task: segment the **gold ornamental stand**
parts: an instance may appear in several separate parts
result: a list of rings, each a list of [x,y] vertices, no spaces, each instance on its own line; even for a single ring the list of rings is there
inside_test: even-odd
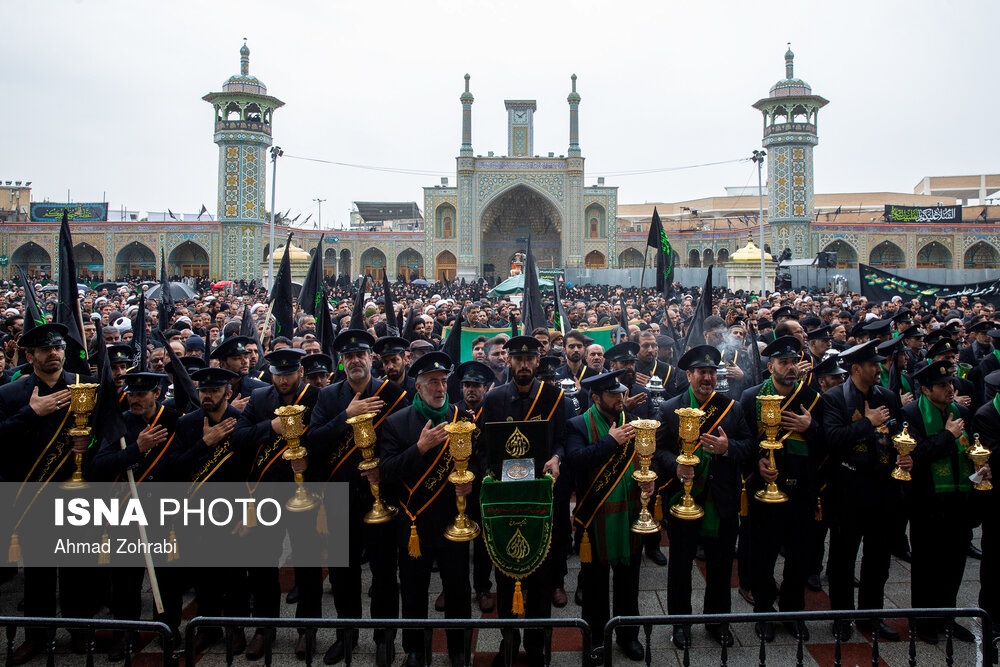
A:
[[[655,435],[660,422],[656,420],[646,419],[638,419],[629,423],[636,431],[634,448],[639,460],[639,469],[633,471],[632,477],[637,483],[654,482],[658,476],[650,468],[656,447]],[[631,526],[631,532],[642,534],[659,533],[660,527],[649,511],[648,506],[651,496],[644,492],[640,493],[640,511],[638,516]]]
[[[761,418],[765,431],[765,439],[760,443],[760,447],[768,451],[770,465],[772,469],[777,470],[774,452],[783,448],[782,442],[776,439],[781,421],[781,412],[780,407],[783,397],[779,395],[766,395],[757,397],[760,404]],[[788,495],[778,488],[776,482],[767,482],[766,488],[757,491],[755,497],[762,502],[769,503],[782,503],[788,500]]]
[[[445,429],[450,435],[448,443],[449,451],[454,462],[455,469],[449,474],[448,480],[455,485],[470,483],[476,479],[474,473],[468,470],[468,463],[472,453],[472,433],[477,428],[474,422],[467,421],[457,421],[446,425]],[[455,542],[466,542],[474,540],[481,533],[479,525],[470,519],[466,514],[467,496],[456,496],[456,504],[458,513],[454,521],[445,529],[444,536],[449,540]]]
[[[304,420],[305,405],[287,405],[275,409],[275,415],[281,420],[281,434],[288,444],[281,458],[290,462],[307,457],[306,449],[301,446],[300,438],[305,429]],[[316,508],[319,503],[319,497],[305,490],[303,473],[294,473],[294,480],[297,485],[296,493],[286,503],[286,508],[293,512],[305,512]]]
[[[975,434],[974,445],[967,452],[967,456],[971,459],[975,466],[977,472],[985,465],[987,464],[991,454],[990,450],[981,444],[979,433]],[[986,479],[973,484],[973,489],[980,491],[988,491],[994,489],[990,479]]]
[[[374,448],[376,437],[373,421],[376,413],[366,413],[346,419],[346,423],[352,427],[354,440],[356,444],[362,451],[363,460],[358,464],[359,471],[366,472],[375,469],[379,466],[379,459],[375,457]],[[383,503],[380,494],[378,483],[371,483],[370,487],[374,500],[371,510],[364,516],[364,522],[370,524],[381,524],[392,520],[398,512],[397,508]]]
[[[67,386],[71,393],[70,410],[74,418],[74,427],[67,432],[70,437],[91,437],[92,430],[88,424],[90,416],[96,405],[96,396],[99,385],[95,383],[77,383]],[[77,490],[89,487],[83,476],[83,454],[74,452],[75,469],[69,480],[62,484],[61,488],[65,490]]]
[[[895,448],[900,456],[904,456],[908,455],[915,449],[917,442],[908,434],[908,423],[904,422],[902,431],[893,438]],[[908,471],[904,470],[897,465],[892,472],[891,477],[899,481],[912,481],[912,476]]]
[[[677,464],[695,466],[701,461],[695,453],[700,435],[700,428],[705,415],[704,411],[696,408],[682,408],[674,410],[679,418],[679,436],[681,441],[682,453],[676,457]],[[695,503],[690,493],[693,485],[693,480],[684,480],[683,485],[683,495],[679,503],[670,507],[670,513],[677,518],[687,520],[695,520],[704,516],[704,509]]]

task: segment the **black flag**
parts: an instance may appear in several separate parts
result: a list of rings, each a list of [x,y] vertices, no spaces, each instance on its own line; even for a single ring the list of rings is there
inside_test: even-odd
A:
[[[76,266],[73,256],[73,245],[69,227],[67,212],[64,208],[59,237],[59,249],[58,302],[55,321],[67,327],[69,333],[67,343],[64,370],[89,376],[91,372],[87,357],[86,346],[83,342],[82,323],[78,294]]]
[[[336,334],[332,319],[332,315],[329,302],[326,292],[324,288],[321,300],[320,312],[315,315],[316,319],[316,336],[320,341],[322,351],[333,359],[337,358],[336,352],[333,345]]]
[[[256,345],[258,352],[258,361],[256,366],[250,369],[251,372],[259,370],[266,362],[264,358],[264,350],[260,339],[257,325],[251,313],[249,304],[245,304],[240,326],[239,335],[248,337],[252,339]],[[206,343],[206,354],[209,347]]]
[[[554,303],[553,324],[555,329],[560,331],[564,336],[569,324],[564,313],[561,301],[558,276],[553,279]]]
[[[707,272],[706,281],[690,324],[687,337],[685,341],[684,350],[686,351],[696,346],[705,344],[704,331],[703,327],[705,319],[712,315],[712,304],[713,300],[712,289],[712,266],[710,265]]]
[[[39,307],[36,299],[34,283],[29,280],[23,267],[19,265],[17,267],[18,274],[25,291],[25,315],[21,335],[24,335],[37,326],[45,324],[46,320]]]
[[[411,306],[407,318],[401,337],[411,342],[416,338],[414,331],[414,326],[418,315],[416,306]]]
[[[647,246],[656,248],[656,287],[658,291],[666,296],[672,292],[674,273],[674,254],[655,206],[652,221],[647,238]]]
[[[324,276],[323,257],[323,239],[325,235],[321,235],[298,297],[298,303],[304,313],[317,317],[321,308],[321,301],[323,297],[323,280]]]
[[[619,299],[618,304],[620,309],[618,321],[618,328],[615,334],[616,344],[628,340],[629,334],[629,321],[625,304]]]
[[[175,408],[186,414],[201,407],[197,390],[186,369],[181,362],[179,357],[170,345],[166,345],[165,349],[170,359],[173,378]]]
[[[103,441],[117,445],[125,432],[125,427],[119,400],[119,395],[114,382],[103,335],[97,334],[96,339],[96,358],[100,386],[93,414],[93,422],[97,427],[97,435],[98,442]]]
[[[530,335],[535,328],[547,328],[547,326],[537,272],[533,255],[531,251],[531,237],[529,236],[527,242],[524,270],[522,313],[523,326],[522,335]]]
[[[279,336],[283,336],[292,339],[294,328],[289,250],[293,233],[288,233],[281,262],[272,286],[268,303],[272,304],[272,313],[275,318],[274,330],[270,336],[271,340]]]
[[[175,303],[171,291],[166,269],[164,252],[161,248],[160,287],[160,298],[157,304],[158,320],[158,330],[165,331],[170,328],[170,321],[173,317],[175,312]]]
[[[384,306],[386,321],[386,335],[391,336],[399,336],[399,324],[395,312],[391,286],[387,277],[387,273],[383,273],[383,286]]]
[[[145,293],[140,294],[136,317],[132,318],[132,323],[133,339],[132,343],[135,351],[134,361],[134,365],[137,371],[144,373],[147,369],[148,342],[146,330],[146,316]]]
[[[359,279],[358,288],[353,305],[349,324],[349,328],[354,329],[366,329],[364,315],[364,303],[365,287],[369,278],[369,274],[363,274]]]

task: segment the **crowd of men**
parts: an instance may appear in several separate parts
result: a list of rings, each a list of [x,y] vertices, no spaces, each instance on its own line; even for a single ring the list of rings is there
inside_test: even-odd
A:
[[[64,435],[70,385],[81,376],[64,370],[70,329],[54,321],[43,292],[34,293],[46,323],[25,321],[28,297],[19,283],[0,288],[3,334],[0,374],[0,477],[6,482],[64,481],[74,471],[72,452],[84,454],[87,479],[112,480],[130,470],[143,481],[293,482],[293,477],[348,483],[351,503],[324,512],[349,512],[349,564],[328,570],[337,617],[372,618],[426,618],[431,604],[449,618],[470,618],[474,608],[509,618],[522,595],[525,617],[545,617],[568,603],[568,587],[591,627],[600,629],[611,615],[637,615],[640,565],[666,566],[668,614],[692,614],[692,563],[705,560],[704,612],[730,612],[734,563],[742,596],[759,612],[804,610],[807,589],[821,590],[824,566],[833,609],[882,609],[891,555],[911,561],[912,607],[955,607],[968,556],[982,558],[980,605],[998,619],[997,510],[994,493],[973,488],[991,477],[988,463],[978,470],[967,454],[976,441],[993,451],[1000,440],[1000,315],[981,301],[873,302],[855,294],[775,293],[763,301],[750,294],[675,288],[670,299],[646,289],[566,285],[560,309],[547,302],[548,326],[505,334],[521,320],[518,303],[489,296],[480,282],[392,287],[397,310],[386,324],[385,296],[377,286],[366,299],[347,281],[337,281],[329,290],[332,330],[295,307],[295,332],[274,337],[265,293],[249,289],[203,290],[177,302],[166,323],[155,299],[140,301],[140,285],[81,294],[82,331],[95,377],[105,354],[126,426],[125,445]],[[460,419],[483,427],[492,422],[542,420],[549,454],[543,471],[554,479],[552,545],[541,567],[519,582],[493,567],[482,538],[458,543],[443,536],[463,496],[475,521],[486,462],[484,438],[476,438],[472,484],[449,484],[445,425]],[[140,617],[143,570],[24,568],[25,615],[92,617],[105,603],[119,620]],[[281,600],[278,568],[221,568],[163,571],[164,623],[179,631],[182,595],[193,588],[200,615],[277,617]],[[289,598],[300,618],[320,617],[325,578],[321,568],[300,566]],[[307,458],[287,463],[275,408],[305,405]],[[655,481],[634,482],[634,419],[657,419]],[[349,418],[372,413],[380,466],[362,473]],[[233,536],[233,548],[281,552],[284,536],[257,525]],[[701,410],[696,465],[682,463],[680,409]],[[471,362],[452,357],[443,343],[459,319],[464,328],[497,329],[471,342]],[[769,457],[759,396],[780,396],[779,448]],[[262,657],[276,630],[262,625],[249,638],[237,631],[235,651],[252,661]],[[359,641],[358,633],[339,632],[324,654],[324,664],[337,664]],[[20,665],[45,649],[45,632],[31,630],[12,655]],[[369,524],[373,484],[398,513],[392,521]],[[421,632],[403,631],[406,665],[425,664]],[[394,664],[395,631],[376,630],[377,664]],[[542,631],[524,631],[523,645],[529,664],[544,664]],[[617,644],[632,661],[645,657],[635,627],[618,633]],[[661,531],[642,534],[630,530],[646,497]],[[917,621],[919,639],[936,644],[947,628],[942,620]],[[522,636],[505,631],[495,665],[520,651]],[[446,633],[450,664],[464,664],[461,632]],[[887,641],[900,639],[893,627],[859,621],[854,625]],[[613,346],[598,345],[587,331],[621,324]],[[204,629],[195,638],[199,653],[222,639],[221,630]],[[712,624],[708,634],[722,646],[734,644],[729,627]],[[678,648],[691,645],[690,626],[677,624],[671,636]],[[893,442],[905,429],[917,447],[901,456]],[[670,511],[689,493],[701,516]],[[303,627],[295,651],[301,659],[316,639]],[[779,627],[763,621],[754,628],[763,640],[772,642]],[[811,629],[802,623],[784,623],[786,632],[807,640]],[[972,631],[953,621],[948,629],[959,640],[973,641]],[[828,630],[845,642],[855,630],[841,621]],[[567,560],[579,554],[579,580],[567,581]],[[435,570],[444,590],[435,601],[427,595]],[[108,658],[122,660],[127,644],[119,635]],[[146,339],[149,360],[142,366],[133,342]],[[68,455],[53,462],[43,455],[52,444]],[[972,530],[982,525],[981,552],[971,544]],[[86,636],[73,633],[73,650],[86,650]],[[363,592],[361,568],[370,568],[372,587]],[[183,390],[183,377],[196,383],[193,397]],[[780,582],[774,581],[778,554],[784,556]],[[893,478],[897,465],[912,481]],[[398,336],[391,323],[407,322]]]

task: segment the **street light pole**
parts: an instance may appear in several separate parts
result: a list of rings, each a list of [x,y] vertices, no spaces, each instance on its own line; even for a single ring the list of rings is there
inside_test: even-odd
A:
[[[276,170],[277,158],[284,154],[282,150],[279,146],[272,146],[270,150],[273,165],[272,170],[271,216],[270,225],[269,260],[268,287],[269,292],[273,285],[274,277],[275,225],[275,218],[276,214],[275,203],[276,181]]]
[[[321,205],[327,199],[314,198],[313,202],[314,200],[318,205],[318,220],[317,224],[321,231],[323,229],[321,221]]]
[[[759,217],[759,241],[761,257],[761,301],[763,302],[766,298],[766,281],[765,258],[764,227],[763,204],[762,175],[762,166],[767,153],[761,150],[754,150],[751,159],[757,165],[758,175]]]

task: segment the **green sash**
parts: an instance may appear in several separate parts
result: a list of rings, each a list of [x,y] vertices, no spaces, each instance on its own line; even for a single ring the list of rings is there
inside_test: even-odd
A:
[[[972,483],[968,478],[973,472],[973,464],[966,454],[969,448],[969,441],[967,433],[963,430],[961,436],[955,439],[958,459],[958,471],[954,470],[952,462],[954,453],[930,463],[935,493],[968,492],[972,490]],[[921,415],[925,432],[929,436],[937,435],[943,431],[945,422],[941,413],[924,395],[918,399],[918,405]],[[960,418],[957,406],[952,403],[947,406],[947,411],[956,419]]]
[[[512,482],[499,482],[488,476],[483,479],[480,494],[481,515],[484,540],[489,555],[499,571],[517,580],[529,575],[542,564],[549,550],[551,540],[552,526],[553,479],[547,475],[541,479]]]
[[[880,372],[880,376],[879,381],[882,386],[888,388],[890,379],[889,372],[883,363],[879,363]]]

